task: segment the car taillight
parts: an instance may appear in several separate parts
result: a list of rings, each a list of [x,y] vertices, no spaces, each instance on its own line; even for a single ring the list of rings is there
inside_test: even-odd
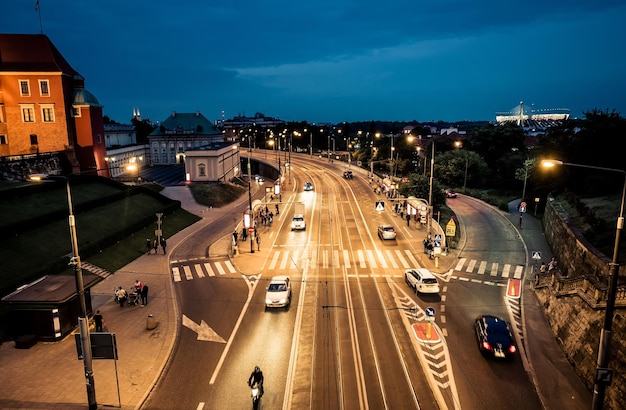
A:
[[[488,342],[484,341],[483,343],[482,341],[482,345],[485,350],[491,350],[492,348],[490,344]]]
[[[516,351],[516,347],[513,345],[512,344],[509,348],[509,352],[511,353],[515,353]]]

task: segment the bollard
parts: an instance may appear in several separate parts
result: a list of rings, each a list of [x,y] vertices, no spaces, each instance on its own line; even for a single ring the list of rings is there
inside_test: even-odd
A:
[[[156,320],[154,319],[153,315],[149,315],[147,316],[146,329],[148,330],[152,330],[156,328],[157,326]]]

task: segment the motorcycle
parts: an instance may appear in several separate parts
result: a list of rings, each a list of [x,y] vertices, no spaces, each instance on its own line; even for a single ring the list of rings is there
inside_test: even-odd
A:
[[[253,409],[256,410],[259,408],[260,396],[261,398],[260,392],[260,388],[259,383],[255,382],[251,383],[253,384],[250,384],[251,389],[252,405]]]

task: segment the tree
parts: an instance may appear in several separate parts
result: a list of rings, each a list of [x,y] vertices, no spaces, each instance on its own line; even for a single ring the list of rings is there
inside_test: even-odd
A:
[[[136,118],[134,118],[130,121],[135,128],[137,139],[137,144],[148,144],[148,136],[156,127],[151,123],[149,119],[145,119],[140,121]]]

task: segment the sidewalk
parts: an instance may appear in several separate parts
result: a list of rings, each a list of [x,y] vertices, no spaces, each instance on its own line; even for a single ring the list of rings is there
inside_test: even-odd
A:
[[[169,258],[166,254],[142,256],[100,282],[91,289],[93,312],[99,309],[104,319],[104,331],[115,333],[119,360],[93,360],[93,367],[96,397],[98,408],[113,407],[124,409],[140,408],[159,377],[170,355],[177,336],[179,315],[169,268]],[[47,343],[41,342],[29,349],[16,349],[13,342],[3,343],[0,347],[0,361],[2,368],[0,375],[0,408],[5,410],[18,409],[38,409],[61,410],[86,409],[88,402],[83,361],[78,359],[73,334],[58,342]],[[186,186],[166,188],[162,194],[181,201],[183,208],[204,218],[168,239],[168,251],[173,250],[186,237],[222,215],[219,210],[203,207],[194,202]],[[113,301],[114,287],[121,286],[128,290],[137,279],[149,286],[148,305],[144,307],[136,306],[121,307]],[[147,329],[148,315],[152,315],[157,325],[152,331]],[[225,243],[219,240],[216,246],[221,246]]]

